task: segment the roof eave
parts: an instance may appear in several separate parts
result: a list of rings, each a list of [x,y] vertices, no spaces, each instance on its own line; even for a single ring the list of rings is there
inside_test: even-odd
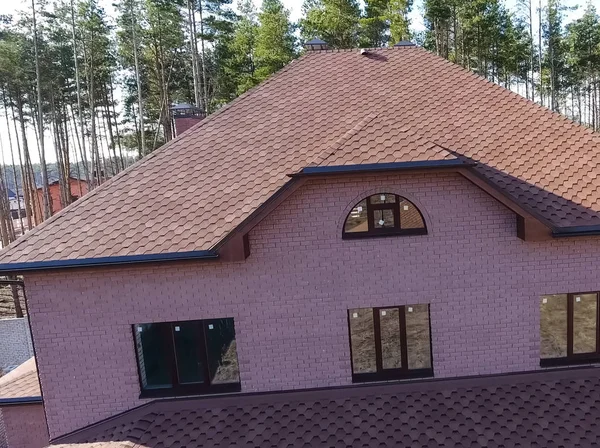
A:
[[[201,251],[193,251],[157,254],[150,254],[89,258],[32,262],[0,264],[0,275],[13,274],[36,271],[93,267],[125,265],[133,264],[199,260],[213,260],[218,259],[219,255],[215,251],[209,250],[203,250]]]
[[[458,159],[452,159],[450,160],[435,160],[421,161],[399,162],[379,163],[346,165],[318,166],[306,167],[296,173],[288,174],[289,177],[295,178],[299,177],[316,176],[336,174],[354,174],[378,172],[391,171],[405,171],[429,169],[442,169],[447,168],[452,169],[476,166],[474,162],[468,162]]]
[[[589,226],[578,226],[564,227],[560,227],[553,229],[552,235],[555,237],[565,237],[588,236],[595,236],[600,235],[600,225],[593,225]]]
[[[42,396],[33,396],[31,397],[26,397],[4,398],[0,398],[0,407],[7,406],[11,406],[29,404],[34,404],[43,403]]]

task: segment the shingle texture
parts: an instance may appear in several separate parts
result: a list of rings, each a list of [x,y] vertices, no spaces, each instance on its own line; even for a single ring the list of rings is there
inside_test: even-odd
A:
[[[41,397],[40,388],[35,361],[33,357],[6,375],[0,378],[0,400],[4,400],[26,398]]]
[[[220,241],[290,179],[286,175],[312,165],[336,165],[459,158],[478,163],[477,171],[553,227],[600,225],[600,181],[599,175],[600,136],[415,46],[375,50],[363,56],[358,51],[312,52],[289,64],[281,72],[200,123],[196,127],[99,188],[6,249],[0,257],[0,262],[9,263],[206,250],[214,248]]]
[[[155,402],[62,439],[58,448],[87,446],[78,443],[94,443],[90,447],[98,448],[119,447],[126,440],[136,447],[277,447],[454,447],[591,447],[600,445],[600,370],[596,368],[568,371],[542,372],[509,376],[372,386],[238,397]]]

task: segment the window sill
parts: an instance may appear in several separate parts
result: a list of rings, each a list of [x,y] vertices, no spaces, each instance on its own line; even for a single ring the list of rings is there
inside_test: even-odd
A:
[[[375,232],[369,232],[343,233],[342,238],[343,240],[350,239],[377,238],[383,237],[402,236],[406,236],[427,235],[427,229],[423,228],[418,229],[398,229],[400,230],[393,229],[389,231]]]
[[[540,367],[544,368],[549,367],[556,367],[573,366],[589,364],[596,364],[600,363],[600,356],[596,354],[591,355],[584,355],[572,357],[564,358],[540,359]]]
[[[400,369],[396,370],[391,370],[380,372],[370,373],[352,374],[352,383],[361,383],[372,382],[387,381],[404,380],[415,379],[430,378],[434,376],[433,369],[427,369],[403,370]]]
[[[195,386],[183,387],[175,389],[171,388],[153,389],[142,390],[139,396],[140,399],[157,398],[186,397],[184,396],[214,395],[232,393],[241,392],[241,387],[240,383],[229,384],[213,385],[209,387]]]

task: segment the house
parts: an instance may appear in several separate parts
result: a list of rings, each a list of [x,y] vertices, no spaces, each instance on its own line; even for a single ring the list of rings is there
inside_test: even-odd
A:
[[[49,439],[41,396],[35,361],[33,357],[6,375],[0,378],[0,448],[42,448],[48,445]]]
[[[61,199],[60,184],[58,179],[50,180],[48,186],[50,198],[52,205],[52,211],[55,213],[63,209]],[[79,178],[70,176],[69,179],[72,203],[82,196],[88,193],[89,189],[86,181]],[[37,190],[39,204],[43,204],[43,191],[42,187],[38,187]]]
[[[12,219],[19,219],[19,211],[21,211],[21,216],[25,216],[24,203],[24,199],[21,194],[17,195],[13,190],[7,188],[7,194],[9,202],[9,206],[11,213]]]
[[[310,52],[130,168],[122,172],[0,253],[0,273],[23,275],[50,440],[58,446],[131,447],[186,446],[444,446],[592,446],[600,436],[599,304],[600,222],[600,136],[413,45],[404,43],[391,49]]]

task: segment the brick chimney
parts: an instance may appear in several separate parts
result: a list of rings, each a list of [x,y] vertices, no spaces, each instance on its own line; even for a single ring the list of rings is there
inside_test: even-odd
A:
[[[175,130],[176,136],[180,136],[186,131],[200,121],[205,118],[206,115],[202,109],[190,104],[183,103],[181,104],[177,104],[170,108],[173,120],[175,124]]]

